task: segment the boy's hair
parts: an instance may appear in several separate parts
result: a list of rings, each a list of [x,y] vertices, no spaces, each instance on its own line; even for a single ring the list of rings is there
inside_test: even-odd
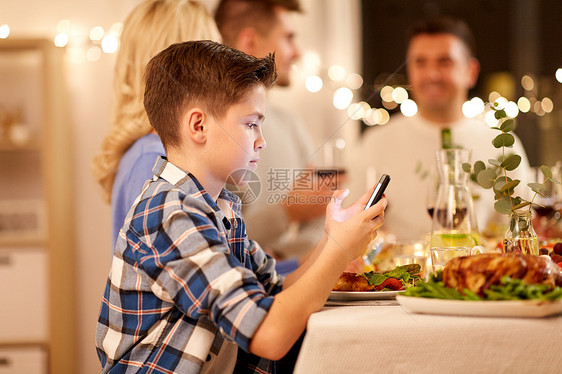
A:
[[[462,20],[444,16],[432,18],[419,21],[410,28],[407,34],[408,45],[414,37],[423,34],[450,34],[456,36],[465,44],[468,53],[470,57],[476,57],[476,45],[474,35],[466,23]]]
[[[215,42],[207,41],[191,41],[173,44],[159,53],[149,61],[145,74],[146,87],[144,97],[144,104],[150,123],[154,127],[166,149],[170,146],[177,146],[181,144],[179,133],[179,125],[181,117],[188,108],[198,106],[217,119],[223,116],[229,107],[243,99],[250,89],[260,84],[268,88],[274,84],[276,77],[274,57],[256,58],[237,50]]]
[[[302,12],[299,0],[221,0],[215,12],[215,20],[223,39],[223,43],[233,46],[241,30],[247,27],[252,27],[256,29],[260,35],[267,36],[269,32],[272,28],[272,24],[276,22],[275,8],[278,7],[289,11]]]

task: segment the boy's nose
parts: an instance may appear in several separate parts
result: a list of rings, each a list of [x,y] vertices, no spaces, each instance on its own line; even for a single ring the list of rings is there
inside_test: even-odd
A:
[[[258,150],[262,150],[266,147],[266,143],[265,139],[261,133],[260,133],[259,137],[256,139],[255,144],[255,149]]]

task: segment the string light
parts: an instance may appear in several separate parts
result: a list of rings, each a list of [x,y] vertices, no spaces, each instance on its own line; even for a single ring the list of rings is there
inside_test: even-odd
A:
[[[517,104],[520,112],[525,113],[529,112],[529,111],[531,107],[530,100],[525,97],[520,97],[518,100]]]
[[[0,26],[0,39],[6,39],[9,35],[10,33],[10,29],[8,25],[6,24],[4,24]]]
[[[519,113],[518,105],[515,102],[509,101],[505,104],[505,111],[507,116],[513,118],[517,117],[517,116]]]
[[[562,68],[558,68],[555,74],[556,80],[561,83],[562,83]]]
[[[412,117],[417,114],[418,108],[417,110],[417,105],[414,101],[410,99],[405,99],[400,106],[400,110],[404,116],[408,117]]]
[[[322,89],[323,85],[323,81],[320,77],[316,75],[312,75],[312,76],[307,77],[305,81],[305,86],[308,91],[314,93],[318,92]]]
[[[67,45],[69,38],[67,33],[61,32],[55,36],[54,43],[55,46],[60,47],[64,47]]]
[[[345,87],[342,87],[337,89],[334,93],[333,100],[333,104],[336,109],[338,109],[342,110],[347,108],[350,104],[353,98],[353,93],[349,88]]]

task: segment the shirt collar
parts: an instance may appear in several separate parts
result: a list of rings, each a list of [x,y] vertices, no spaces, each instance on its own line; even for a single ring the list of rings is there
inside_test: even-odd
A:
[[[153,168],[154,180],[161,178],[180,189],[188,195],[199,195],[205,200],[208,205],[212,207],[214,211],[218,212],[222,211],[217,204],[206,191],[194,175],[183,170],[167,160],[167,158],[163,156],[159,156]],[[240,198],[231,192],[224,188],[223,187],[217,199],[222,199],[227,201],[236,214],[240,214],[241,209]]]

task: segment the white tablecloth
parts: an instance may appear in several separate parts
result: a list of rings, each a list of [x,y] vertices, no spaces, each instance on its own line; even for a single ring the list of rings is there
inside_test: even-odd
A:
[[[307,330],[294,373],[406,373],[411,374],[434,373],[562,373],[562,316],[546,318],[492,318],[428,315],[408,313],[399,306],[340,306],[326,308],[310,317]]]

